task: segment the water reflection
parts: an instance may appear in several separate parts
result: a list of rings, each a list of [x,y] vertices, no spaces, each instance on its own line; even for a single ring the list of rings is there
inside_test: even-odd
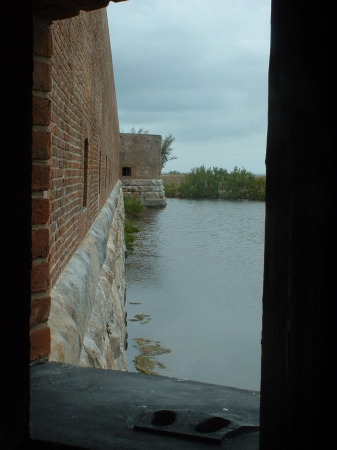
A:
[[[259,389],[260,377],[260,348],[261,328],[264,226],[264,202],[234,202],[202,200],[186,200],[168,199],[167,207],[161,210],[147,209],[137,225],[142,229],[137,235],[134,252],[127,258],[126,265],[127,299],[128,317],[136,320],[128,322],[129,340],[142,339],[157,342],[160,347],[172,350],[160,355],[162,367],[156,365],[156,371],[160,374],[250,389]],[[135,347],[131,345],[128,351],[129,370],[137,370],[133,363],[140,349],[136,342]]]

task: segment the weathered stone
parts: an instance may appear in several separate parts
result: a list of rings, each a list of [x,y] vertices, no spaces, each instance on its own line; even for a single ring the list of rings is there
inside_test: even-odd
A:
[[[122,185],[123,193],[125,197],[133,197],[137,198],[142,202],[144,206],[155,207],[165,207],[166,205],[165,193],[163,183],[161,179],[157,180],[147,179],[122,179]]]
[[[160,177],[161,169],[161,143],[162,139],[160,135],[156,135],[132,133],[122,133],[120,136],[120,179],[145,179],[152,180]]]
[[[52,302],[49,322],[52,338],[50,360],[85,366],[124,370],[127,369],[125,350],[126,331],[124,302],[125,294],[125,278],[124,259],[125,249],[123,228],[124,216],[123,195],[119,181],[113,191],[90,230],[59,279],[51,293]]]

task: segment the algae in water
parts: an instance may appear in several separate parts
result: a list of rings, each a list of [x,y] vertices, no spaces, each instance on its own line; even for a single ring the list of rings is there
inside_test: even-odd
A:
[[[159,375],[155,370],[157,368],[165,370],[166,366],[155,358],[160,355],[171,353],[171,350],[166,348],[162,347],[158,341],[153,341],[149,339],[137,338],[133,340],[136,342],[135,347],[141,353],[135,357],[133,362],[137,371],[140,372],[151,375]]]

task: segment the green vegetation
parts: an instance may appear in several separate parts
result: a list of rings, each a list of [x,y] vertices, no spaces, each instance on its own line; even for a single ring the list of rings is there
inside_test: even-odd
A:
[[[137,343],[133,346],[141,353],[135,357],[133,362],[137,371],[150,375],[157,375],[159,374],[155,371],[156,367],[164,370],[165,365],[159,361],[158,361],[156,357],[165,354],[172,352],[170,351],[172,350],[162,347],[158,341],[152,341],[148,339],[141,338],[137,338],[133,340]]]
[[[248,172],[244,169],[240,170],[236,166],[233,171],[226,177],[224,181],[219,187],[219,192],[220,198],[229,200],[244,199],[265,201],[265,176],[256,176],[250,172]]]
[[[178,197],[179,198],[194,198],[199,199],[203,198],[212,199],[239,200],[256,200],[265,201],[265,176],[257,176],[252,173],[247,171],[245,168],[241,169],[237,167],[230,173],[225,169],[213,167],[209,168],[202,166],[197,168],[192,169],[186,176],[179,186],[174,185],[174,183],[164,185],[165,191],[165,196],[168,198]]]
[[[142,324],[144,324],[148,323],[151,319],[151,315],[147,314],[137,314],[131,319],[127,319],[130,321],[134,322],[138,322]]]
[[[133,244],[135,240],[135,235],[139,230],[139,228],[133,224],[130,220],[130,219],[125,218],[124,227],[124,234],[125,244],[128,251],[132,252],[133,250]]]
[[[138,217],[138,214],[143,211],[144,207],[142,203],[137,198],[133,197],[124,197],[124,206],[126,217],[130,218],[134,218]]]
[[[164,184],[165,196],[167,198],[175,198],[179,197],[178,188],[174,183],[169,183],[171,184]]]
[[[141,129],[140,127],[138,131],[137,132],[133,126],[130,131],[131,134],[148,134],[149,132],[150,131],[143,128],[143,126]]]
[[[125,217],[124,228],[124,237],[125,241],[126,249],[131,252],[133,251],[133,246],[135,239],[135,233],[139,232],[139,228],[133,223],[132,219],[136,218],[139,214],[145,208],[142,204],[138,199],[131,197],[125,197],[124,200]]]
[[[173,147],[172,149],[172,144],[175,139],[171,134],[169,134],[163,139],[161,147],[161,159],[162,169],[170,159],[171,160],[177,159],[177,157],[172,155]]]

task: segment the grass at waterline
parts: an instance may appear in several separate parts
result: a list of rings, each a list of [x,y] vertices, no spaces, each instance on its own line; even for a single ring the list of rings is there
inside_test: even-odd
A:
[[[178,198],[179,196],[178,186],[176,186],[173,182],[169,184],[164,184],[165,197],[168,198]]]
[[[133,346],[141,353],[135,357],[133,362],[137,371],[143,373],[150,375],[159,375],[155,370],[157,368],[165,370],[166,366],[155,358],[158,356],[164,354],[171,353],[171,350],[163,347],[162,348],[159,342],[148,339],[141,338],[137,338],[133,340],[137,343]]]
[[[132,252],[133,250],[133,246],[135,239],[135,233],[139,232],[139,228],[133,223],[132,219],[136,218],[143,210],[145,208],[139,200],[132,197],[125,197],[124,200],[125,217],[124,228],[124,235],[125,243],[127,251]]]
[[[234,200],[254,200],[265,201],[265,176],[257,176],[243,168],[235,167],[233,171],[229,172],[225,169],[213,167],[209,168],[202,166],[193,169],[186,175],[179,185],[175,185],[174,183],[164,184],[165,194],[166,198],[196,198]]]
[[[126,216],[130,217],[132,216],[136,216],[143,211],[144,207],[142,203],[137,198],[131,197],[124,197],[124,207]]]
[[[135,233],[139,232],[139,227],[133,224],[133,223],[130,219],[126,218],[125,217],[124,228],[124,234],[125,244],[128,251],[132,251],[133,249],[133,244],[135,240]]]

